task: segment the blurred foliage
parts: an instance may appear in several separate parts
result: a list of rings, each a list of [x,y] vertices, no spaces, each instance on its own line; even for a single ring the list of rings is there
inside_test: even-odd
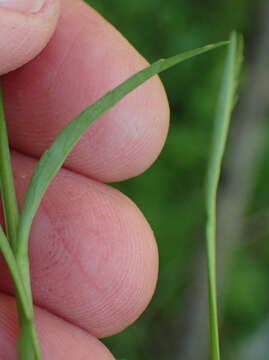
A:
[[[133,360],[159,360],[166,359],[163,349],[167,348],[172,335],[174,341],[180,337],[180,333],[172,334],[176,320],[180,329],[181,314],[187,306],[185,298],[186,291],[192,281],[193,270],[195,263],[195,255],[204,240],[204,178],[206,170],[216,97],[220,81],[225,50],[221,48],[213,53],[207,54],[176,67],[162,76],[171,106],[171,129],[165,148],[156,163],[144,174],[134,179],[115,185],[136,202],[145,215],[155,232],[160,252],[160,274],[157,292],[151,304],[139,321],[122,333],[106,341],[115,356],[120,359]],[[247,53],[251,51],[252,44],[256,31],[259,1],[245,0],[169,0],[118,0],[113,3],[109,0],[89,0],[88,2],[122,32],[125,37],[151,62],[159,58],[168,56],[212,42],[227,39],[232,29],[236,29],[245,34]],[[269,251],[268,236],[242,247],[237,255],[225,305],[223,325],[223,348],[232,348],[252,332],[269,312],[268,270]],[[269,170],[265,162],[268,158],[269,142],[267,154],[256,184],[252,212],[268,206],[266,191],[269,178]]]

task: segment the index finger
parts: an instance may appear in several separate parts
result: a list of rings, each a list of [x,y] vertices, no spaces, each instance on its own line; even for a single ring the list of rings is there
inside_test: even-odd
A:
[[[33,61],[22,68],[6,76],[5,88],[8,122],[12,147],[29,156],[38,157],[46,150],[60,130],[86,107],[105,93],[148,64],[124,38],[121,34],[92,9],[79,0],[64,0],[62,6],[62,15],[54,37],[45,50]],[[166,138],[168,127],[169,110],[165,93],[159,79],[155,77],[121,101],[117,106],[98,120],[81,140],[68,159],[65,164],[67,168],[102,181],[118,181],[137,175],[149,167],[159,154]]]

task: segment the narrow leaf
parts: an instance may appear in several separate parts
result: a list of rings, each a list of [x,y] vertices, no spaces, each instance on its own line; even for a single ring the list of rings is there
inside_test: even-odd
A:
[[[235,33],[232,33],[230,40],[223,78],[221,88],[215,121],[215,126],[211,156],[209,163],[206,186],[207,231],[207,254],[208,262],[209,306],[210,337],[211,339],[211,360],[220,360],[218,324],[217,303],[216,268],[216,207],[218,186],[220,178],[222,162],[224,154],[232,111],[236,101],[239,75],[243,57],[243,42],[241,37]]]
[[[136,74],[108,93],[94,104],[85,110],[73,121],[66,126],[47,152],[43,155],[38,164],[33,176],[26,195],[19,226],[18,235],[19,247],[17,252],[23,256],[27,253],[27,244],[30,230],[33,218],[39,206],[43,196],[48,186],[64,162],[70,152],[92,123],[116,104],[129,93],[155,75],[179,63],[198,55],[226,44],[228,42],[222,42],[214,44],[208,45],[198,49],[186,52],[182,54],[166,59],[162,59]]]

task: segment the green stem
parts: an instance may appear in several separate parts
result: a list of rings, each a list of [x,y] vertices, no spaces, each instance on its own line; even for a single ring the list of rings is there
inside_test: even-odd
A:
[[[13,174],[11,164],[11,159],[9,147],[8,137],[4,111],[2,91],[0,87],[0,171],[1,193],[3,201],[4,216],[5,220],[7,235],[9,241],[11,245],[12,249],[15,249],[16,243],[16,235],[19,215],[17,202],[15,189],[14,185]]]
[[[41,354],[38,342],[37,334],[34,322],[34,316],[31,292],[29,292],[30,280],[24,281],[22,279],[29,279],[29,270],[26,274],[19,271],[19,268],[9,243],[5,235],[1,226],[0,227],[0,249],[4,257],[12,277],[15,286],[16,294],[16,298],[20,327],[20,333],[18,343],[18,349],[20,360],[41,360]],[[29,269],[29,263],[24,264],[24,268]]]
[[[19,319],[20,325],[20,334],[18,340],[18,352],[20,360],[41,360],[42,357],[38,341],[37,333],[35,325],[33,320],[26,319],[20,311],[18,306]]]
[[[5,259],[13,279],[15,287],[16,297],[20,328],[20,333],[18,341],[18,351],[20,360],[41,360],[41,353],[38,341],[37,333],[34,321],[34,316],[29,267],[28,252],[25,258],[21,261],[15,258],[14,254],[16,250],[17,236],[17,230],[19,218],[19,214],[13,176],[7,129],[5,119],[2,90],[0,86],[0,174],[1,192],[7,236],[0,225],[0,249]]]
[[[6,263],[8,267],[14,283],[17,295],[20,300],[21,305],[21,309],[24,313],[25,317],[29,319],[31,318],[31,312],[28,310],[30,309],[29,302],[26,290],[23,283],[16,261],[9,243],[5,235],[1,226],[0,227],[0,249],[5,259]]]
[[[17,307],[19,319],[20,327],[20,333],[18,338],[17,347],[19,358],[21,360],[41,360],[42,358],[37,332],[34,320],[33,311],[31,318],[25,317],[25,313],[21,310],[20,302],[17,302]]]
[[[206,227],[207,243],[208,284],[210,339],[210,360],[220,360],[220,352],[218,322],[217,295],[216,264],[216,246],[217,200],[218,187],[220,179],[222,165],[232,112],[237,98],[238,81],[243,57],[243,41],[241,36],[233,32],[231,35],[221,88],[215,122],[215,127],[213,137],[213,143],[209,163],[207,176],[206,189],[207,229]]]
[[[217,293],[216,284],[217,283],[216,276],[216,244],[215,246],[216,240],[216,221],[215,217],[216,209],[216,204],[212,203],[211,211],[211,215],[209,215],[209,220],[207,224],[207,238],[208,276],[208,292],[209,312],[209,316],[210,334],[211,332],[210,341],[210,348],[211,360],[220,360],[219,328],[218,323]]]
[[[24,286],[26,290],[28,301],[28,308],[30,312],[31,316],[26,318],[24,311],[22,311],[20,302],[17,302],[17,306],[20,326],[20,333],[18,341],[18,351],[20,356],[20,360],[41,360],[42,358],[39,342],[38,338],[37,331],[34,320],[34,314],[32,294],[31,286],[30,273],[29,257],[28,254],[24,257],[17,257],[17,263],[23,282]]]
[[[29,264],[28,260],[22,262],[16,261],[10,245],[5,235],[1,226],[0,227],[0,249],[4,257],[7,264],[15,286],[17,307],[20,326],[20,333],[18,341],[18,349],[20,360],[41,360],[42,358],[38,340],[37,333],[34,322],[34,315],[30,281]],[[19,269],[23,269],[23,271]]]

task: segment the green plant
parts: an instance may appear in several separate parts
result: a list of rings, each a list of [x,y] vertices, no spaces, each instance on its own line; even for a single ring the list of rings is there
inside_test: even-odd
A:
[[[28,248],[29,236],[33,219],[39,207],[41,201],[49,185],[63,164],[67,156],[82,136],[88,129],[93,122],[112,107],[130,92],[155,75],[179,63],[198,55],[226,44],[229,42],[220,42],[220,43],[208,45],[201,48],[183,53],[165,60],[161,60],[136,74],[113,90],[108,93],[94,104],[85,110],[73,121],[65,127],[50,148],[41,158],[33,175],[24,199],[23,210],[19,213],[14,187],[4,110],[2,95],[0,101],[0,173],[1,193],[4,211],[5,231],[0,226],[0,247],[13,279],[15,287],[18,313],[21,331],[18,341],[18,353],[21,360],[38,360],[42,358],[34,321],[34,315],[29,266]],[[209,238],[209,279],[211,294],[210,303],[212,326],[211,334],[212,342],[212,360],[220,359],[214,354],[219,354],[217,337],[216,295],[214,253],[214,237]],[[234,69],[228,64],[224,84],[224,94],[227,89],[230,95],[231,78],[233,84],[234,74]],[[234,57],[234,47],[237,47],[237,37],[234,33],[231,39],[228,60]],[[209,218],[213,223],[215,215],[214,203],[209,203],[210,214]],[[226,102],[224,108],[231,112],[231,102]],[[214,186],[209,185],[209,189],[213,189],[212,196],[214,201],[214,193],[218,184]],[[211,222],[209,229],[213,235],[214,227]],[[212,173],[218,175],[212,164]],[[220,121],[228,119],[220,117]],[[232,92],[234,95],[234,86]]]
[[[217,309],[216,268],[216,210],[218,185],[220,178],[222,161],[224,154],[225,148],[232,111],[236,102],[237,96],[238,81],[243,57],[243,39],[234,33],[231,36],[229,50],[227,56],[218,105],[216,114],[212,148],[208,169],[206,189],[207,228],[206,226],[207,241],[208,275],[209,320],[211,337],[211,356],[212,360],[219,360],[220,358]]]

